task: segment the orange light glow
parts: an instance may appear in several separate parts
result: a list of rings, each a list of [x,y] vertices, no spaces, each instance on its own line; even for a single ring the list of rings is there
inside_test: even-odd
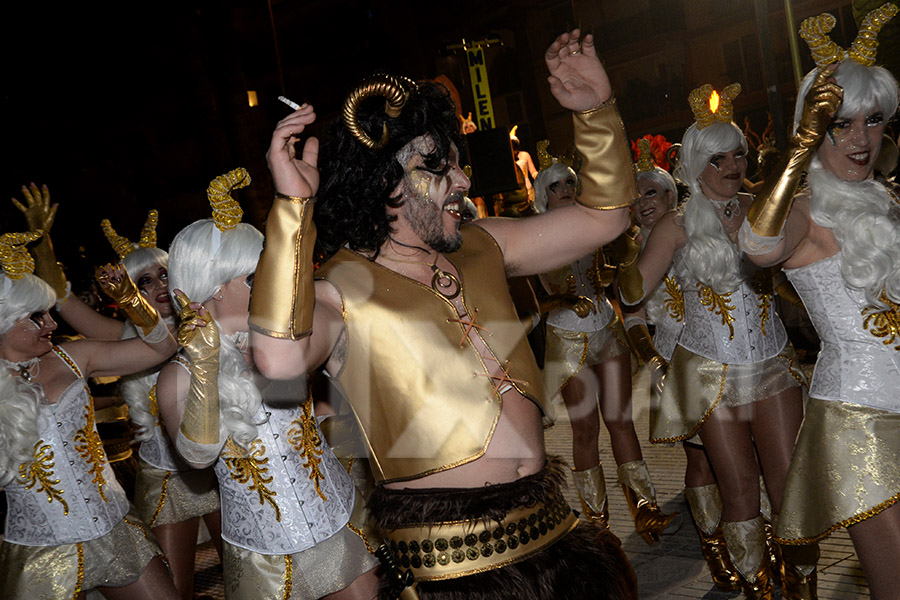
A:
[[[714,89],[709,99],[709,103],[710,109],[712,113],[716,113],[719,103],[720,97],[718,93]]]

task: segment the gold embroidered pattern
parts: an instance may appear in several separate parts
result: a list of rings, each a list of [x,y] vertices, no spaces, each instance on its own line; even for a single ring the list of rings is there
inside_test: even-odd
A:
[[[591,267],[587,270],[586,275],[592,286],[598,300],[606,297],[604,289],[612,283],[615,272],[615,268],[607,264],[602,248],[595,251]]]
[[[665,286],[665,292],[669,297],[664,301],[664,306],[669,315],[677,322],[683,321],[685,312],[684,296],[677,281],[671,277],[664,278]]]
[[[757,295],[759,302],[756,307],[760,310],[760,325],[762,334],[767,336],[766,327],[766,322],[770,317],[770,312],[774,291],[773,286],[771,269],[764,269],[756,272],[751,281],[752,288]]]
[[[84,387],[90,401],[84,406],[86,413],[85,417],[86,421],[85,426],[78,430],[73,438],[76,443],[75,449],[91,466],[89,473],[94,475],[93,483],[97,484],[98,491],[103,501],[108,501],[103,490],[106,481],[103,475],[103,470],[106,460],[102,442],[95,428],[95,420],[92,400],[87,386]]]
[[[292,592],[292,584],[293,572],[292,555],[285,555],[285,584],[283,600],[289,600]]]
[[[720,295],[714,292],[711,287],[697,283],[699,289],[699,300],[702,305],[708,307],[709,311],[721,316],[721,323],[728,326],[730,334],[728,339],[733,339],[734,333],[733,321],[736,319],[729,313],[736,308],[729,304],[731,297],[731,293]]]
[[[77,600],[81,594],[84,578],[84,555],[83,546],[81,542],[76,543],[77,553],[77,579],[73,596],[73,600]]]
[[[370,554],[375,554],[375,549],[371,545],[367,537],[362,530],[358,527],[349,522],[346,525],[352,532],[361,538]]]
[[[865,318],[863,322],[864,329],[868,330],[874,336],[878,338],[888,338],[881,342],[885,345],[890,345],[896,343],[893,350],[900,350],[900,314],[900,306],[887,298],[886,294],[882,292],[880,300],[889,306],[888,308],[880,311],[874,307],[868,307],[863,310],[862,314]]]
[[[226,443],[226,453],[223,458],[227,467],[231,472],[232,479],[242,484],[248,484],[252,480],[247,489],[258,493],[260,506],[267,502],[274,508],[276,515],[276,521],[280,521],[281,517],[280,510],[273,498],[277,494],[265,486],[273,481],[273,476],[266,476],[268,469],[267,465],[269,460],[265,455],[267,449],[262,444],[261,440],[256,439],[251,442],[249,454],[230,438]]]
[[[159,413],[158,401],[157,396],[157,387],[155,383],[150,390],[148,395],[149,403],[149,412],[153,417],[158,417]],[[157,418],[155,424],[158,428],[161,424],[160,420]]]
[[[321,437],[317,428],[315,418],[312,414],[312,401],[308,401],[302,404],[303,415],[290,423],[294,426],[288,432],[288,441],[294,449],[298,451],[299,455],[306,460],[302,467],[309,469],[309,479],[314,481],[316,492],[323,500],[328,500],[320,488],[320,481],[325,479],[320,467],[323,451]]]
[[[34,461],[30,463],[24,463],[19,466],[19,473],[21,481],[26,489],[31,489],[39,482],[40,486],[36,491],[37,493],[44,492],[48,495],[48,503],[56,500],[62,504],[65,515],[68,515],[69,508],[67,503],[62,497],[63,491],[55,487],[60,483],[60,479],[53,479],[54,455],[49,444],[44,444],[44,440],[39,440],[34,447]]]
[[[153,527],[167,499],[167,486],[171,475],[171,471],[166,471],[162,481],[160,498],[156,509],[151,519],[147,522],[147,526],[151,528]]]

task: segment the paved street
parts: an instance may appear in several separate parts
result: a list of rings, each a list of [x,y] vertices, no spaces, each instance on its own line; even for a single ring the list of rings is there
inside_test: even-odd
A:
[[[660,543],[649,548],[635,532],[624,498],[616,482],[616,469],[605,430],[601,427],[600,446],[609,495],[612,531],[620,537],[638,575],[641,600],[685,599],[689,598],[717,600],[739,598],[740,594],[719,592],[713,584],[700,551],[699,541],[683,492],[684,454],[679,447],[659,447],[644,443],[643,451],[656,487],[659,502],[665,512],[679,511],[683,518],[674,521]],[[856,600],[870,597],[851,543],[843,529],[821,543],[818,592],[820,600]],[[207,544],[201,548],[198,558],[197,594],[207,594],[215,598],[223,598],[221,576],[214,550]],[[556,426],[548,430],[546,436],[548,452],[562,456],[570,461],[572,439],[571,430],[563,408],[559,406],[561,414]],[[648,440],[648,393],[635,393],[634,417],[640,440]],[[637,390],[648,390],[646,372],[642,369],[635,382]],[[571,482],[566,495],[572,507],[579,507],[579,502]]]

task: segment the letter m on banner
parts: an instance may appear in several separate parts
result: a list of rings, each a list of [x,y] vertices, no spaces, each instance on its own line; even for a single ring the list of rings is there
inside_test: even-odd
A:
[[[484,47],[479,47],[465,49],[467,57],[476,112],[476,120],[479,130],[488,130],[495,128],[495,123],[486,68],[484,58]]]

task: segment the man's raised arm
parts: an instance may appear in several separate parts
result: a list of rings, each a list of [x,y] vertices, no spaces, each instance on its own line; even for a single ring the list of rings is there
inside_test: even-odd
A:
[[[607,75],[597,55],[591,34],[583,37],[577,29],[559,36],[547,50],[545,57],[550,73],[549,81],[552,92],[562,106],[573,111],[576,145],[584,160],[581,173],[582,193],[575,206],[558,209],[538,217],[517,220],[487,219],[478,222],[497,240],[503,250],[508,272],[517,276],[544,272],[576,260],[596,248],[615,239],[629,224],[629,207],[638,196],[631,159],[630,149]]]

